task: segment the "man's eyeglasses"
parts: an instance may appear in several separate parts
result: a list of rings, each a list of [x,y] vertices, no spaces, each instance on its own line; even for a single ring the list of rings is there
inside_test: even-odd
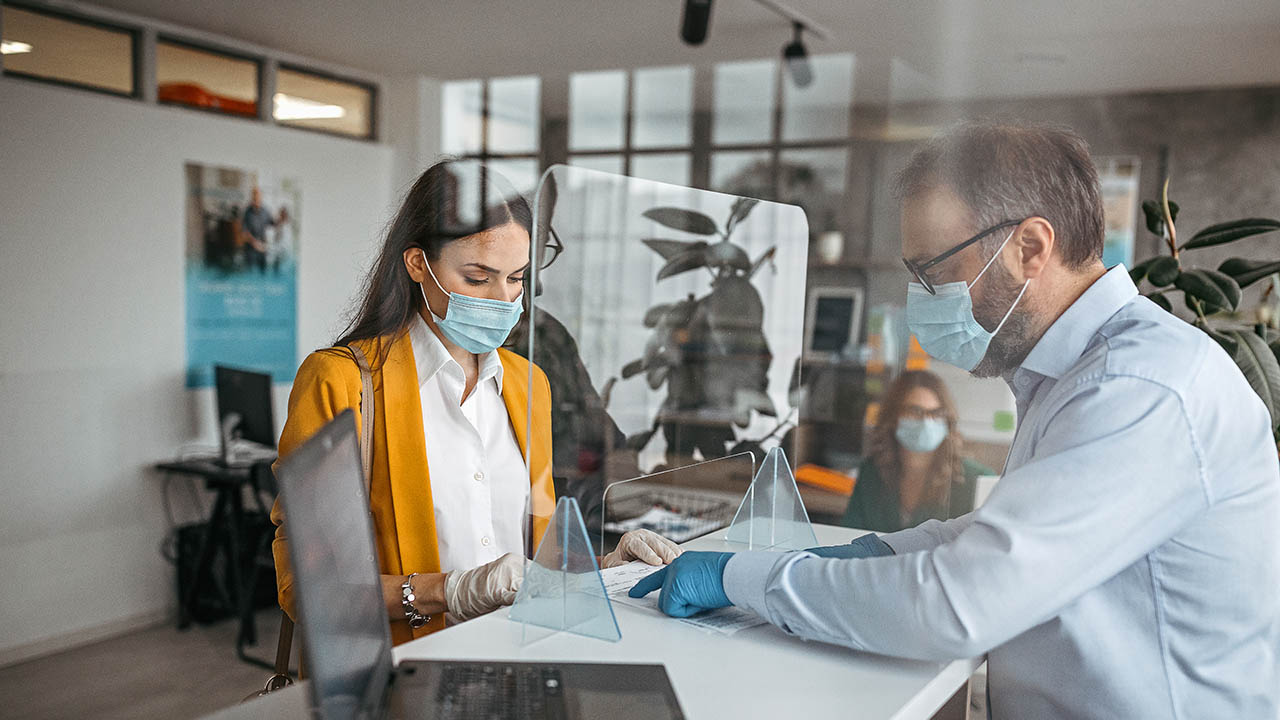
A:
[[[902,258],[905,265],[915,278],[931,295],[936,293],[934,286],[928,275],[928,270],[992,233],[1002,229],[1018,225],[1026,219],[1003,222],[984,230],[944,252],[924,262],[916,263],[906,258]]]
[[[549,228],[549,233],[550,237],[542,249],[539,261],[538,269],[545,269],[553,263],[563,251],[564,247],[554,228]]]

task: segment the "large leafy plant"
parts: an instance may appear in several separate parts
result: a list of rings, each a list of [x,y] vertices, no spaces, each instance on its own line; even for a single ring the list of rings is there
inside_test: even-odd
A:
[[[1135,283],[1147,282],[1153,288],[1145,295],[1167,311],[1174,312],[1170,295],[1181,292],[1185,306],[1193,315],[1192,322],[1221,345],[1237,364],[1255,392],[1260,396],[1271,416],[1273,435],[1280,439],[1280,332],[1261,324],[1250,327],[1237,319],[1243,289],[1280,271],[1280,260],[1252,260],[1240,257],[1228,258],[1215,269],[1194,268],[1187,264],[1185,252],[1234,242],[1247,237],[1280,230],[1280,220],[1248,218],[1211,225],[1179,244],[1175,224],[1179,206],[1168,199],[1168,184],[1166,180],[1160,201],[1145,201],[1142,206],[1148,229],[1162,238],[1168,251],[1136,264],[1130,272]]]
[[[739,445],[736,428],[747,428],[753,411],[774,418],[778,414],[766,391],[772,355],[763,331],[764,303],[750,279],[774,256],[776,245],[752,260],[744,249],[730,239],[759,201],[742,197],[733,204],[722,226],[702,212],[672,207],[657,207],[643,212],[643,216],[667,228],[700,237],[696,240],[649,238],[642,242],[666,261],[656,276],[657,282],[699,269],[709,274],[710,290],[700,297],[693,293],[680,301],[657,304],[646,311],[643,324],[652,330],[642,357],[625,365],[621,372],[623,380],[643,374],[651,389],[667,388],[667,394],[651,428],[628,438],[628,446],[637,451],[645,447],[660,429],[665,437],[668,456],[692,457],[695,449],[706,459],[722,457]]]

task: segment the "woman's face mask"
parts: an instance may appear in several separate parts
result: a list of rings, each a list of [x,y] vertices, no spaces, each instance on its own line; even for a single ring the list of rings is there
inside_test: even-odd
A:
[[[948,433],[947,421],[943,418],[929,418],[917,419],[904,417],[899,419],[895,434],[897,441],[905,448],[913,452],[931,452],[937,449],[946,437]]]
[[[440,285],[423,250],[422,255],[429,274],[438,287],[450,297],[444,318],[439,317],[432,311],[424,289],[420,283],[420,289],[429,312],[446,338],[466,351],[476,354],[481,354],[493,351],[504,342],[523,313],[522,295],[510,302],[486,298],[479,298],[447,291]]]

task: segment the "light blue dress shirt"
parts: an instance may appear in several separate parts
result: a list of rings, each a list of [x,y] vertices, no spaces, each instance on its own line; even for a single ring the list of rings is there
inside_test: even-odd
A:
[[[1201,332],[1140,297],[1123,266],[1100,277],[1048,330],[1010,379],[1021,420],[1003,476],[982,508],[962,517],[882,536],[896,555],[865,559],[824,559],[805,553],[739,553],[725,566],[724,591],[735,605],[751,609],[791,634],[889,655],[938,661],[988,654],[990,713],[995,718],[1188,718],[1275,719],[1280,716],[1280,467],[1265,408],[1225,352]]]

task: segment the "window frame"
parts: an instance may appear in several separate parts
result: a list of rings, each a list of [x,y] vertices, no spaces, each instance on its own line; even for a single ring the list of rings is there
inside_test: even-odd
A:
[[[355,135],[338,131],[314,127],[307,127],[277,120],[274,114],[274,92],[270,100],[270,108],[266,115],[268,124],[293,130],[299,130],[352,140],[376,142],[378,138],[379,122],[378,104],[379,96],[379,88],[376,84],[331,72],[305,67],[292,62],[277,62],[273,85],[275,92],[279,92],[279,70],[313,76],[321,79],[339,82],[358,87],[369,92],[369,126],[367,135]],[[260,82],[260,95],[264,86]]]
[[[191,40],[187,38],[166,33],[158,33],[155,39],[156,71],[158,75],[158,57],[160,44],[174,45],[182,48],[220,56],[239,61],[246,61],[254,63],[258,113],[254,116],[227,112],[214,108],[202,107],[174,101],[161,100],[158,96],[160,83],[158,77],[155,78],[156,106],[173,107],[224,117],[243,119],[252,121],[260,118],[262,97],[265,85],[266,63],[262,57],[223,48],[210,43]]]
[[[143,84],[142,71],[143,61],[142,32],[140,28],[116,24],[60,8],[50,8],[45,6],[5,0],[0,3],[0,8],[11,8],[93,28],[126,34],[129,38],[130,46],[129,58],[131,90],[126,92],[74,81],[32,74],[11,69],[8,62],[0,64],[0,75],[48,85],[97,93],[117,97],[139,100],[143,98]]]

